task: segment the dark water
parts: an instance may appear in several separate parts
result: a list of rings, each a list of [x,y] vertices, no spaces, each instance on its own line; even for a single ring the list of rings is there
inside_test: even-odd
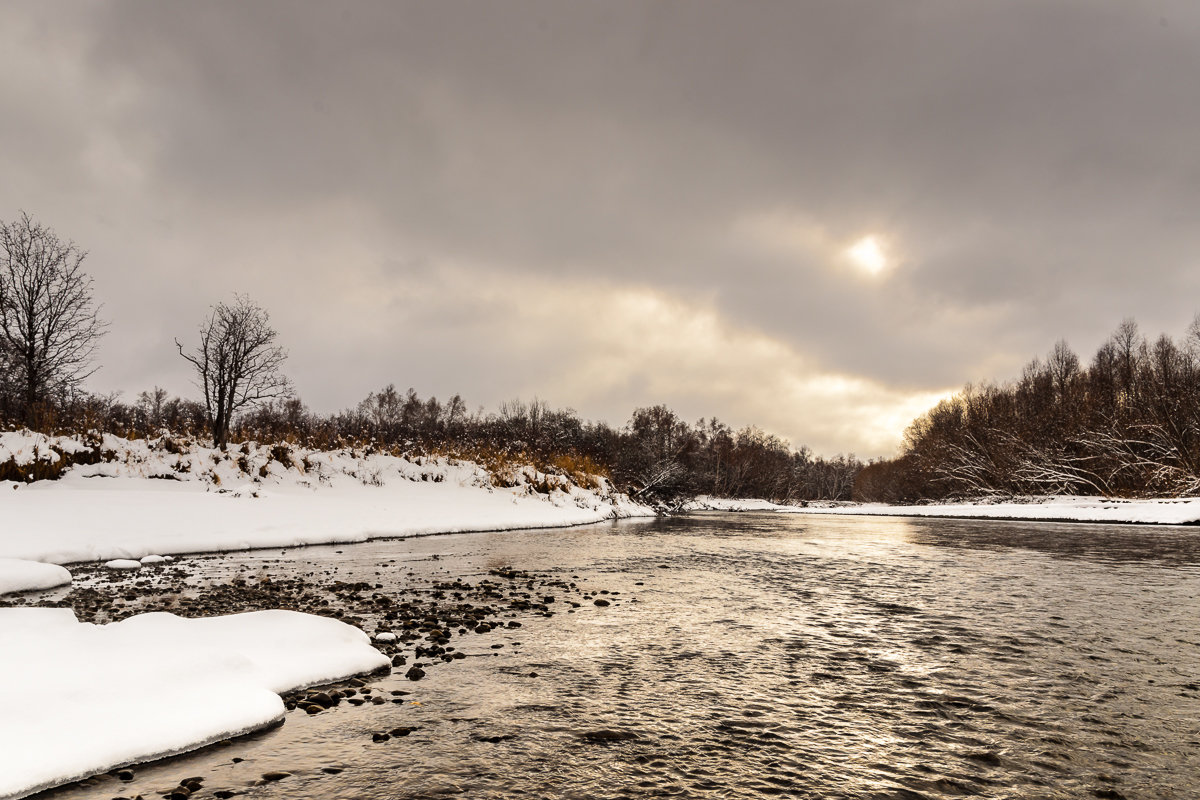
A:
[[[372,685],[412,692],[402,705],[340,707],[314,717],[292,711],[282,727],[227,746],[139,769],[133,785],[107,778],[50,794],[54,799],[159,795],[185,775],[205,775],[204,798],[220,787],[263,798],[561,797],[566,798],[789,796],[819,798],[1197,798],[1200,794],[1200,533],[1193,529],[742,514],[699,516],[551,531],[463,535],[305,550],[248,554],[212,567],[308,571],[335,565],[344,578],[384,582],[452,576],[474,581],[505,565],[611,592],[608,608],[585,601],[577,611],[526,621],[523,627],[453,642],[472,657],[433,670],[417,684],[395,675]],[[375,744],[369,734],[397,726],[419,727],[408,737]],[[597,743],[581,735],[603,729],[638,737]],[[280,769],[293,773],[283,781],[255,786],[262,772]]]

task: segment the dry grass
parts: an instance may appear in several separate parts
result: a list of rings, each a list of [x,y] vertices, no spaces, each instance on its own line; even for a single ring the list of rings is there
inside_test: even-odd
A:
[[[579,486],[589,489],[597,489],[602,488],[598,478],[603,478],[611,482],[611,476],[606,468],[592,460],[589,456],[570,453],[557,456],[551,460],[550,467],[559,474],[569,477]]]

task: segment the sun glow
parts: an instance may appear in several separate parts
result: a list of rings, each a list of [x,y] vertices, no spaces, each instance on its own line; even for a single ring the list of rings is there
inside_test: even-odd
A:
[[[845,252],[859,269],[873,276],[879,275],[888,265],[886,256],[877,238],[873,235],[869,235],[862,238]]]

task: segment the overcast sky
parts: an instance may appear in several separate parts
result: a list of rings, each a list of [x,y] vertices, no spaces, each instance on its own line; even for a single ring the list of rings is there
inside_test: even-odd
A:
[[[390,382],[444,398],[459,391],[473,408],[531,396],[621,425],[634,407],[664,402],[689,420],[713,414],[736,426],[750,423],[826,454],[891,455],[912,416],[968,381],[1008,379],[1062,336],[1086,359],[1123,317],[1134,316],[1146,332],[1180,334],[1200,307],[1200,10],[1198,2],[1019,2],[578,2],[46,2],[0,3],[0,218],[26,211],[90,252],[87,264],[110,326],[91,387],[132,397],[155,384],[196,397],[172,337],[191,342],[209,306],[242,291],[267,308],[291,355],[287,368],[306,404],[322,413],[347,407]]]

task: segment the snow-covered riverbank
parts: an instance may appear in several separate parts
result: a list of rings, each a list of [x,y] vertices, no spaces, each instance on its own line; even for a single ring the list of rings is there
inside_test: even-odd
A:
[[[627,516],[652,516],[654,511],[616,492],[604,478],[588,478],[586,488],[566,477],[540,473],[529,467],[513,467],[498,478],[474,463],[445,458],[410,459],[346,450],[327,452],[263,446],[231,447],[227,453],[168,439],[131,441],[105,435],[101,443],[90,445],[101,461],[70,466],[59,479],[26,483],[0,482],[0,560],[0,592],[46,587],[46,569],[29,565],[24,571],[16,560],[58,564],[170,554],[362,541],[377,538],[471,531],[571,526]],[[85,447],[75,439],[22,432],[0,434],[0,463],[50,463]]]
[[[186,619],[167,613],[144,614],[106,625],[79,623],[70,608],[10,608],[0,610],[0,707],[0,798],[18,797],[127,764],[179,753],[282,721],[285,707],[278,693],[386,667],[390,660],[372,646],[366,634],[340,621],[291,611],[263,611],[202,619]]]
[[[1056,496],[1023,498],[1006,502],[984,502],[917,505],[894,505],[871,503],[811,503],[806,506],[782,505],[762,500],[734,500],[715,498],[699,498],[688,506],[688,510],[732,511],[736,512],[755,511],[823,515],[864,515],[887,516],[998,519],[1012,520],[1158,524],[1167,525],[1194,524],[1200,522],[1200,498],[1126,499],[1087,497]]]

